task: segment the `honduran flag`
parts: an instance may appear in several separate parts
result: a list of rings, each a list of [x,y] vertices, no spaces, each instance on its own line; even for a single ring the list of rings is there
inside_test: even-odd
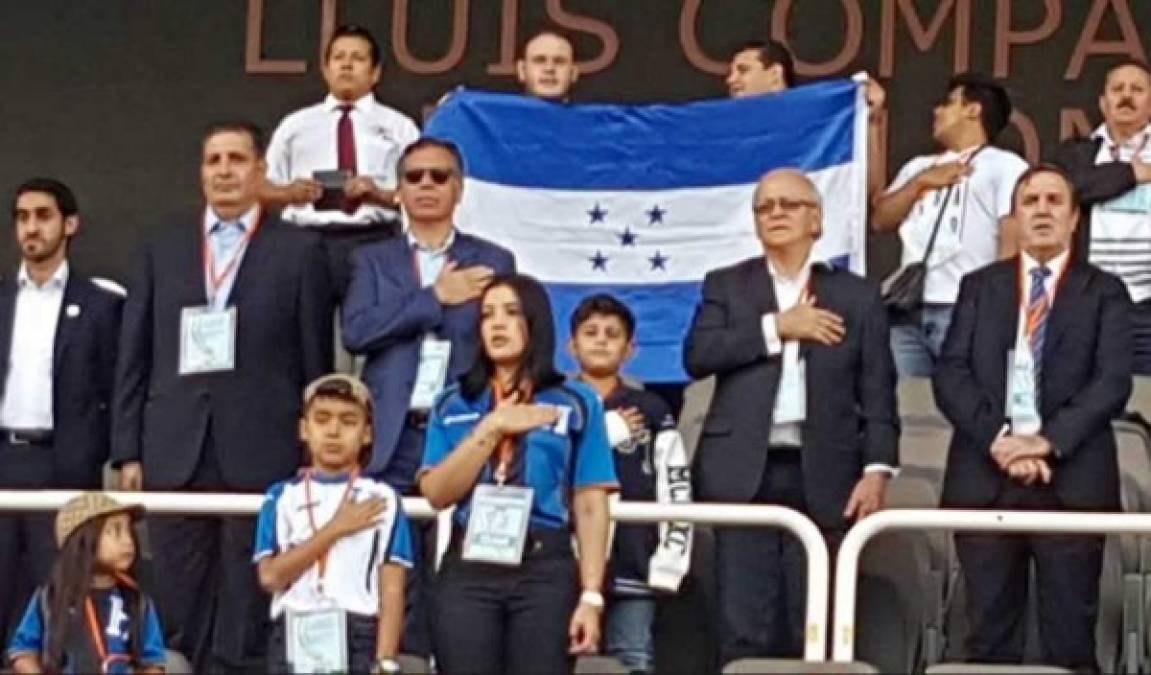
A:
[[[681,350],[708,271],[763,254],[754,229],[752,198],[756,181],[769,169],[797,167],[813,178],[824,200],[824,230],[815,252],[819,258],[863,274],[865,262],[867,110],[860,81],[838,80],[798,87],[780,94],[673,105],[562,105],[516,95],[459,91],[439,108],[427,125],[426,135],[456,142],[465,157],[466,184],[456,222],[462,230],[495,241],[514,252],[519,270],[545,283],[555,310],[560,367],[572,373],[576,368],[566,349],[570,317],[580,299],[597,292],[611,293],[627,304],[637,316],[637,354],[624,372],[645,382],[686,382]]]

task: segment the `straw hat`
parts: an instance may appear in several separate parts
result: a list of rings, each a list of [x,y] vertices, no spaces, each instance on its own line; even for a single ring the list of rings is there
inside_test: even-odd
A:
[[[68,501],[57,513],[55,524],[55,531],[57,544],[61,549],[69,536],[88,521],[106,515],[118,513],[127,513],[134,519],[143,514],[143,507],[136,505],[125,505],[113,499],[103,492],[86,492]]]

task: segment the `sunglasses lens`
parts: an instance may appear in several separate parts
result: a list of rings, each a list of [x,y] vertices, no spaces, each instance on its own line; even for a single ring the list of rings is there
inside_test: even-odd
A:
[[[434,183],[441,185],[447,182],[451,176],[451,172],[443,169],[431,169],[429,172]]]
[[[425,176],[430,176],[433,183],[439,185],[443,185],[452,177],[453,173],[451,170],[435,168],[429,169],[415,169],[404,172],[403,177],[406,182],[416,184],[422,182]]]

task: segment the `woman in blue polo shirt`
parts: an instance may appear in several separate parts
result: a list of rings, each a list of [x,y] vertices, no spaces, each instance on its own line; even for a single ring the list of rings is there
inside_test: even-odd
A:
[[[480,351],[471,370],[438,398],[429,422],[424,463],[419,479],[421,491],[437,509],[456,505],[451,542],[439,572],[435,606],[435,654],[442,673],[514,673],[531,674],[571,672],[576,654],[594,652],[599,642],[603,583],[609,524],[608,493],[618,488],[611,448],[607,437],[602,403],[589,387],[566,379],[554,369],[555,339],[551,308],[543,287],[529,276],[496,277],[481,296]],[[581,553],[577,567],[570,537],[573,524]]]

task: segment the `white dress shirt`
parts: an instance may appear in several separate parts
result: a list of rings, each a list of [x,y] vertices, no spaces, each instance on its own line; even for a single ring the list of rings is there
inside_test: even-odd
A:
[[[21,265],[17,277],[17,293],[13,318],[10,352],[8,356],[8,369],[3,398],[0,402],[0,428],[23,430],[52,430],[54,425],[53,406],[53,359],[56,331],[69,272],[66,260],[43,286],[38,286],[29,276],[25,265]]]
[[[456,238],[456,231],[454,227],[448,236],[440,247],[433,249],[422,244],[409,229],[406,234],[409,247],[414,251],[415,259],[415,266],[418,273],[421,288],[426,288],[434,284],[448,261],[448,252]]]
[[[338,127],[344,104],[330,94],[323,102],[297,111],[287,116],[276,129],[267,148],[268,178],[271,183],[286,185],[297,179],[313,179],[313,172],[338,169]],[[359,175],[371,178],[380,189],[394,189],[398,184],[396,165],[404,149],[419,138],[419,129],[412,120],[400,112],[378,102],[371,93],[354,102],[350,114],[355,142],[357,171]],[[308,226],[330,224],[361,225],[397,220],[395,210],[372,204],[364,204],[351,215],[339,210],[317,211],[311,204],[303,206],[291,205],[282,210],[282,217],[292,223]]]
[[[762,316],[761,323],[768,355],[781,355],[781,368],[780,383],[794,376],[794,372],[802,367],[799,341],[780,339],[777,323],[777,313],[769,313]],[[768,271],[773,286],[779,312],[787,311],[803,301],[810,281],[812,262],[810,258],[802,265],[798,273],[793,278],[783,275],[768,258]],[[803,442],[802,429],[803,420],[773,424],[769,437],[769,445],[774,446],[791,446],[802,447]],[[864,469],[865,473],[878,472],[895,473],[895,469],[886,464],[868,464]],[[782,407],[780,397],[777,391],[773,421]]]

